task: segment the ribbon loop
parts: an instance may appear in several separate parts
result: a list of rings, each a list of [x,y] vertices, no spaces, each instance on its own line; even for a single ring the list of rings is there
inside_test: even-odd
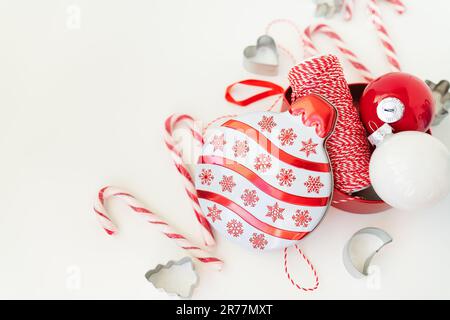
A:
[[[230,85],[226,88],[225,99],[229,102],[237,105],[243,107],[247,106],[253,103],[271,96],[279,95],[284,93],[284,89],[280,86],[274,83],[268,81],[249,79],[234,83]],[[268,88],[268,90],[262,92],[254,95],[248,98],[241,100],[236,100],[232,95],[232,89],[237,85],[244,85],[251,86],[255,87]]]

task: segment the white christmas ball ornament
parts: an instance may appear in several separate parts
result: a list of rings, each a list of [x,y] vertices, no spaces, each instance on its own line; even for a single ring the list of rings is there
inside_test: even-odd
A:
[[[372,156],[370,164],[370,176],[373,188],[381,199],[393,207],[404,210],[418,209],[433,205],[447,196],[450,190],[450,154],[447,148],[439,140],[428,134],[416,131],[405,131],[386,137],[385,141],[378,146]]]

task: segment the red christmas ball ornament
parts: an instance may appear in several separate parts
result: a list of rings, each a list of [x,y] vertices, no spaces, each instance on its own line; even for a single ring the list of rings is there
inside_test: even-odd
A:
[[[360,113],[361,119],[365,127],[369,134],[369,141],[375,145],[382,141],[385,135],[393,132],[395,133],[405,131],[420,131],[424,132],[428,130],[433,120],[435,113],[435,108],[432,93],[428,86],[420,79],[412,75],[401,72],[394,72],[382,76],[376,79],[369,84],[364,91],[360,101]]]

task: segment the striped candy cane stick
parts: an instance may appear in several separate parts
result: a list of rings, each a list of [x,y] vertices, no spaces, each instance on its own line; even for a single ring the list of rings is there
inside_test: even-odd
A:
[[[386,56],[392,70],[393,71],[400,71],[401,69],[398,57],[392,41],[388,33],[381,16],[379,7],[377,3],[378,0],[369,0],[368,7],[372,22],[376,29],[378,37],[381,42]],[[388,0],[394,7],[397,13],[401,14],[405,12],[405,7],[403,3],[399,0]]]
[[[165,127],[165,133],[164,137],[166,145],[170,152],[176,167],[182,178],[186,192],[191,201],[192,206],[196,217],[198,221],[203,239],[206,246],[213,246],[215,242],[211,227],[208,221],[204,216],[200,207],[194,182],[188,168],[185,164],[182,158],[182,151],[180,145],[175,140],[173,134],[176,128],[182,125],[186,125],[193,139],[201,145],[203,144],[203,138],[201,132],[195,125],[193,118],[187,115],[172,115],[166,120]]]
[[[219,259],[212,256],[207,252],[189,242],[184,236],[178,233],[165,221],[146,208],[132,195],[120,189],[112,187],[104,187],[99,192],[94,205],[94,210],[101,225],[109,235],[113,235],[117,233],[118,229],[112,221],[105,207],[105,202],[110,198],[117,198],[124,202],[133,212],[140,216],[149,223],[158,227],[163,234],[174,241],[178,246],[187,251],[191,255],[201,262],[218,270],[222,269],[223,262]]]
[[[362,63],[354,52],[350,50],[346,44],[343,40],[329,25],[322,23],[314,24],[306,28],[303,34],[303,41],[305,53],[305,57],[309,57],[319,55],[319,53],[313,42],[312,38],[314,34],[322,34],[326,36],[332,40],[335,44],[338,49],[346,58],[356,71],[363,77],[365,81],[370,82],[373,80],[373,76],[366,66]]]
[[[353,16],[354,5],[355,0],[345,0],[344,3],[344,19],[347,21],[351,20]]]
[[[355,3],[355,0],[344,0],[343,6],[344,10],[344,19],[347,21],[351,20],[353,16],[354,7]],[[401,0],[386,0],[389,2],[393,5],[398,14],[402,14],[406,11],[406,7],[405,6]]]
[[[386,0],[389,2],[393,5],[395,10],[396,10],[398,14],[402,14],[406,11],[406,7],[402,1],[400,0]]]

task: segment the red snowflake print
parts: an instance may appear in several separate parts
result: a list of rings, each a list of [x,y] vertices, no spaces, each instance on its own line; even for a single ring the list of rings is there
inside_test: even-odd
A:
[[[268,206],[267,205],[268,211],[266,215],[267,217],[271,217],[273,222],[276,222],[278,219],[283,220],[284,220],[284,218],[282,214],[285,209],[280,207],[279,206],[277,201],[273,206]]]
[[[273,116],[268,117],[264,115],[258,124],[261,127],[261,131],[266,131],[270,133],[271,133],[273,128],[277,125],[274,121],[273,118]]]
[[[268,243],[269,242],[265,239],[265,235],[263,234],[261,234],[253,233],[252,237],[249,240],[254,248],[257,249],[264,250],[264,249]]]
[[[268,171],[270,169],[272,165],[270,156],[266,154],[260,154],[255,160],[254,168],[259,171],[264,172]]]
[[[297,227],[308,227],[309,224],[312,220],[308,210],[296,210],[296,212],[292,217]]]
[[[291,187],[294,180],[295,182],[296,178],[294,174],[292,169],[281,169],[279,173],[278,173],[276,177],[278,180],[280,186],[286,186]]]
[[[212,144],[214,148],[213,151],[219,150],[223,151],[224,147],[224,146],[226,143],[225,139],[224,134],[220,134],[222,135],[215,135],[212,140],[211,143]]]
[[[205,184],[209,186],[213,180],[214,179],[214,175],[212,174],[212,170],[210,169],[202,169],[201,173],[200,173],[199,177],[201,180],[201,184],[204,185],[206,185]]]
[[[220,220],[221,222],[221,216],[222,210],[220,210],[214,203],[213,207],[206,207],[208,208],[208,212],[207,217],[210,217],[213,223],[217,220]]]
[[[298,137],[297,136],[292,128],[288,128],[290,129],[282,129],[278,137],[283,147],[284,146],[288,145],[291,146],[294,144],[294,140]]]
[[[234,237],[238,237],[243,234],[243,227],[242,223],[236,220],[237,219],[233,219],[229,221],[226,226],[227,227],[227,231],[230,235]]]
[[[307,141],[302,141],[302,147],[300,150],[301,152],[305,152],[307,158],[308,157],[311,153],[316,154],[316,147],[319,145],[313,142],[311,138]]]
[[[256,190],[253,190],[245,189],[243,195],[242,193],[241,198],[243,201],[245,206],[248,206],[255,207],[256,203],[259,201],[259,197],[257,195]]]
[[[249,151],[249,149],[248,142],[245,140],[237,140],[234,145],[232,149],[234,152],[234,156],[237,157],[245,157]]]
[[[234,187],[236,186],[236,184],[233,180],[233,176],[229,176],[223,175],[223,177],[221,181],[218,183],[220,184],[222,188],[222,192],[229,191],[227,192],[232,192]]]
[[[308,194],[314,192],[318,194],[319,193],[321,188],[325,186],[320,182],[320,176],[315,177],[309,176],[307,181],[303,184],[306,186]]]

